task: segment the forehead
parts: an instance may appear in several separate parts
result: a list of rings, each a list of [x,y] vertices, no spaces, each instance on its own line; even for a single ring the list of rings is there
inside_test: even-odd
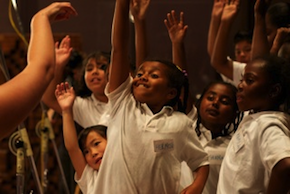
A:
[[[86,145],[88,145],[94,140],[100,140],[104,139],[101,135],[93,130],[89,132],[87,136],[86,143]]]
[[[152,70],[150,71],[154,70],[163,71],[161,72],[165,71],[166,67],[167,66],[162,63],[155,61],[147,61],[143,63],[142,63],[138,70]]]
[[[226,96],[230,98],[233,98],[235,94],[229,86],[223,84],[217,83],[212,85],[211,85],[206,92],[206,94],[214,93],[218,95]]]
[[[235,44],[235,48],[237,49],[238,48],[251,47],[251,43],[247,40],[242,40],[240,41]]]
[[[260,60],[255,60],[246,65],[245,70],[245,74],[249,74],[249,73],[259,77],[266,77],[265,66],[265,62],[264,62]]]
[[[88,60],[87,64],[91,64],[95,65],[100,63],[105,64],[109,63],[108,62],[108,61],[105,57],[101,56],[97,58],[93,58],[93,57],[88,59]]]

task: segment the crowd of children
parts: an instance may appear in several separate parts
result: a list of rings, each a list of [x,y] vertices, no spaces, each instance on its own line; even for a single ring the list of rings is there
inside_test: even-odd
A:
[[[235,59],[229,59],[226,48],[231,27],[239,10],[240,0],[214,0],[209,28],[207,47],[212,65],[225,81],[214,81],[207,85],[198,99],[191,96],[188,78],[184,41],[188,26],[184,22],[184,13],[176,14],[174,10],[167,14],[164,21],[172,46],[172,61],[160,59],[147,59],[147,43],[145,17],[151,0],[116,0],[111,35],[111,52],[97,51],[90,54],[84,59],[79,81],[76,85],[64,81],[63,73],[72,52],[68,35],[54,45],[49,22],[66,19],[77,14],[73,7],[67,2],[53,3],[36,14],[31,23],[32,31],[28,54],[28,65],[19,75],[1,86],[0,104],[1,138],[7,136],[41,100],[50,108],[62,115],[64,143],[75,171],[75,180],[83,193],[98,193],[102,194],[119,193],[150,193],[183,194],[274,193],[285,194],[290,191],[290,67],[288,53],[289,42],[290,6],[283,2],[271,4],[265,0],[256,0],[254,10],[255,22],[253,32],[238,32],[235,37]],[[133,73],[129,55],[130,35],[130,12],[133,18],[135,27],[136,69]],[[23,89],[34,90],[33,94],[24,91],[23,100],[15,100],[19,92],[23,93]],[[75,124],[76,121],[83,129],[78,135]],[[9,115],[1,113],[13,111]]]

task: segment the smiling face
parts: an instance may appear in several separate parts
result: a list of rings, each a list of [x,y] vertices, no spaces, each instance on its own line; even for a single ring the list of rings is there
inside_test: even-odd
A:
[[[91,58],[88,61],[86,65],[84,77],[85,82],[88,88],[96,95],[104,95],[104,90],[107,83],[106,68],[107,70],[108,63],[107,59],[104,57],[100,57],[99,59]]]
[[[235,96],[236,94],[234,90],[230,86],[220,83],[216,83],[212,85],[205,91],[205,92],[202,97],[199,109],[200,119],[201,117],[201,122],[205,127],[214,132],[217,133],[221,133],[221,131],[213,131],[214,130],[223,130],[227,123],[228,123],[232,122],[236,116],[235,101]]]
[[[108,141],[96,132],[92,130],[93,131],[90,131],[86,138],[85,145],[83,151],[85,158],[89,166],[96,170],[99,170],[106,147]]]
[[[142,64],[137,72],[132,85],[133,89],[133,93],[136,100],[142,103],[146,103],[153,112],[159,112],[165,104],[166,104],[177,95],[176,93],[176,89],[169,87],[169,82],[168,77],[166,73],[168,67],[161,63],[156,61],[147,61]]]
[[[255,113],[256,112],[264,110],[268,110],[270,107],[271,100],[270,96],[271,86],[270,80],[266,73],[264,69],[265,62],[264,62],[260,60],[255,60],[245,66],[245,71],[242,79],[239,85],[238,86],[237,101],[240,111],[245,111],[253,109]]]

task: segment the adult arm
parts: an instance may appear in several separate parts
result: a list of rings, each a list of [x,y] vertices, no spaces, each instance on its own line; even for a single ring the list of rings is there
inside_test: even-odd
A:
[[[0,131],[0,139],[10,134],[20,123],[24,121],[29,114],[36,106],[39,102],[46,88],[52,79],[54,74],[55,60],[54,43],[50,23],[56,21],[65,20],[72,16],[77,14],[71,4],[67,2],[53,3],[40,11],[33,16],[31,23],[31,37],[28,49],[27,59],[28,63],[24,70],[14,77],[14,78],[0,86]]]

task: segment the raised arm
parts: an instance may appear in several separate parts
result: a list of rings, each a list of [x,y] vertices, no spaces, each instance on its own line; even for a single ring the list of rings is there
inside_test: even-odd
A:
[[[87,164],[84,156],[78,144],[78,141],[77,134],[73,117],[73,112],[72,107],[74,102],[75,96],[74,90],[72,86],[71,88],[67,82],[57,85],[55,92],[55,95],[60,107],[62,111],[63,125],[63,135],[65,146],[68,152],[73,165],[77,175],[78,180],[82,175],[83,171],[86,165]]]
[[[62,2],[60,3],[53,3],[40,11],[33,16],[31,23],[31,37],[28,49],[28,56],[27,54],[28,64],[24,70],[9,81],[0,86],[0,139],[6,136],[14,130],[20,123],[24,121],[29,114],[36,106],[39,102],[46,88],[52,79],[54,74],[55,60],[54,42],[51,29],[50,23],[56,21],[65,20],[72,16],[77,14],[69,2]]]
[[[233,0],[226,4],[224,7],[218,32],[215,42],[214,48],[212,54],[211,60],[211,64],[216,70],[218,72],[224,75],[230,79],[233,79],[233,64],[232,60],[228,60],[227,53],[227,46],[229,42],[229,37],[232,24],[238,12],[239,0]]]
[[[135,36],[136,64],[136,70],[140,66],[147,56],[148,54],[148,49],[146,31],[146,13],[150,3],[150,0],[135,0],[131,2],[130,10],[132,15],[133,15],[134,20],[135,32]]]
[[[54,77],[47,88],[43,96],[42,97],[42,101],[50,108],[51,108],[60,114],[61,114],[61,109],[59,105],[55,96],[55,91],[56,85],[62,82],[64,78],[63,79],[63,74],[66,64],[68,63],[72,48],[70,45],[70,36],[65,36],[60,43],[58,42],[55,43],[56,67],[55,65]]]
[[[116,0],[114,16],[113,21],[111,40],[112,47],[111,56],[111,61],[109,79],[109,92],[113,91],[117,88],[128,78],[130,70],[129,57],[129,10],[130,0]]]
[[[288,39],[290,32],[290,28],[284,27],[282,27],[278,29],[270,51],[270,53],[274,55],[278,55],[278,53],[280,49],[284,43]]]
[[[259,56],[269,54],[270,52],[270,46],[267,39],[267,34],[265,21],[265,17],[268,6],[267,0],[257,0],[254,7],[254,11],[255,23],[253,32],[252,49],[252,59],[253,59]]]
[[[187,25],[184,25],[184,13],[180,11],[180,16],[178,21],[178,17],[177,19],[174,9],[171,12],[167,14],[167,19],[164,20],[165,25],[168,31],[169,36],[172,44],[172,53],[173,63],[177,65],[181,68],[181,69],[186,70],[186,54],[184,46],[184,38],[185,38],[188,27]]]
[[[208,34],[207,50],[210,57],[212,56],[212,54],[216,38],[219,28],[221,20],[221,18],[223,10],[225,4],[225,0],[214,0],[213,6],[212,9],[211,17]]]

